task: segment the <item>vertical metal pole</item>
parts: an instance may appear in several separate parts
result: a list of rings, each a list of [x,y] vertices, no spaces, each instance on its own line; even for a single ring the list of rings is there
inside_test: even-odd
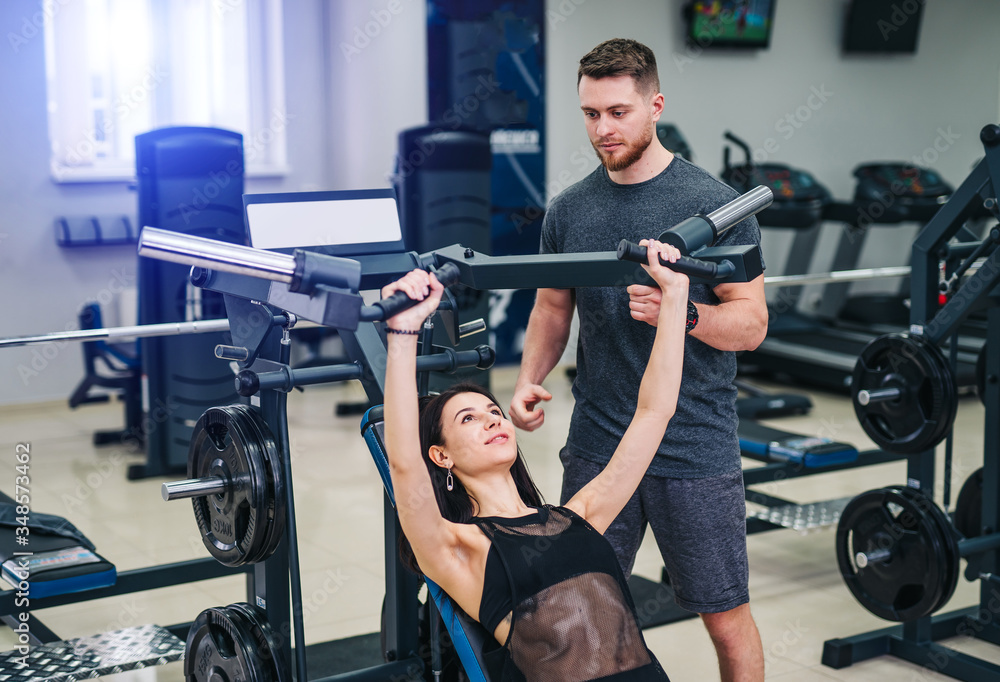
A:
[[[271,557],[253,566],[253,570],[248,576],[248,601],[265,611],[267,619],[273,630],[277,641],[276,664],[282,670],[292,670],[292,637],[291,604],[289,590],[289,538],[286,531]],[[281,434],[283,427],[287,430],[287,422],[282,423],[278,407],[278,394],[274,391],[262,391],[259,396],[260,413],[272,434]],[[263,358],[278,358],[280,352],[278,348],[280,329],[275,328],[270,331],[260,354]],[[289,456],[286,445],[278,440],[278,454],[283,463]],[[293,518],[292,509],[288,509],[289,518]]]
[[[386,637],[386,651],[382,653],[390,660],[400,660],[419,650],[418,624],[419,620],[417,595],[420,584],[416,576],[403,567],[398,558],[398,545],[401,529],[393,506],[385,493],[384,502],[385,581],[386,586],[384,626]],[[355,332],[340,331],[340,336],[350,359],[361,363],[367,369],[361,381],[371,405],[383,404],[384,400],[386,358],[386,348],[373,323],[363,321]]]
[[[986,369],[985,395],[983,492],[982,497],[982,527],[988,533],[1000,531],[1000,505],[997,498],[1000,493],[1000,462],[996,455],[1000,450],[1000,420],[995,418],[1000,411],[1000,348],[1000,307],[995,306],[988,310]],[[981,561],[982,571],[987,574],[1000,575],[1000,550],[991,550],[983,555]],[[980,588],[980,605],[995,604],[997,589],[993,581],[983,579]],[[1000,289],[994,291],[991,297],[996,305],[1000,293]]]
[[[289,550],[289,574],[292,604],[292,618],[294,630],[296,673],[297,682],[307,682],[306,656],[302,607],[302,595],[292,481],[292,472],[290,458],[290,450],[287,423],[287,393],[279,393],[278,398],[278,419],[282,427],[279,431],[280,448],[285,480],[285,489],[287,497],[287,530]],[[285,338],[282,342],[282,364],[288,364],[289,353]]]

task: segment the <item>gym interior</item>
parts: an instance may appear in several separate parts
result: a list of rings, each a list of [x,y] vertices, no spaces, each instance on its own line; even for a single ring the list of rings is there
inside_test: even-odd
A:
[[[751,608],[761,633],[767,680],[1000,680],[1000,506],[1000,381],[1000,229],[995,187],[1000,180],[1000,12],[991,0],[757,0],[750,2],[543,0],[7,0],[0,5],[1,134],[8,153],[0,167],[0,276],[10,295],[0,305],[0,430],[4,452],[0,656],[3,679],[66,680],[98,675],[119,680],[485,679],[462,650],[462,622],[395,562],[395,523],[378,456],[378,369],[385,356],[377,289],[407,264],[459,265],[460,283],[424,344],[441,348],[420,386],[435,391],[458,376],[488,383],[505,409],[512,397],[523,333],[536,288],[615,282],[621,271],[579,263],[569,276],[535,260],[546,203],[597,167],[575,90],[578,59],[606,38],[633,37],[655,51],[665,106],[655,140],[745,193],[762,184],[771,190],[768,207],[757,206],[770,316],[767,341],[739,357],[740,439],[746,480]],[[720,679],[715,650],[699,619],[675,607],[655,542],[647,532],[630,584],[645,639],[673,681]],[[543,428],[517,437],[545,500],[558,503],[576,350],[573,341],[544,385],[552,394]],[[237,497],[220,482],[234,472],[205,458],[221,423],[241,461],[231,467],[254,484]],[[36,552],[65,562],[26,586],[17,569]],[[365,265],[331,285],[324,268],[352,257]],[[727,257],[702,240],[690,254],[716,264]],[[294,249],[333,243],[312,262]],[[233,520],[245,537],[227,546],[225,525]],[[304,288],[301,267],[318,274],[315,289]],[[309,213],[312,201],[334,212]]]

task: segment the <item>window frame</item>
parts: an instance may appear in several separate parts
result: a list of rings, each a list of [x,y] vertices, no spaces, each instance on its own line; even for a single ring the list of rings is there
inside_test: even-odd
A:
[[[50,178],[57,184],[108,182],[134,182],[136,177],[134,161],[123,156],[96,158],[88,165],[69,165],[56,151],[60,144],[77,137],[77,146],[86,146],[86,140],[65,131],[85,129],[89,110],[84,101],[89,95],[85,88],[87,68],[81,53],[86,50],[86,41],[80,38],[79,26],[86,24],[85,3],[57,3],[53,0],[45,0],[52,7],[45,12],[46,94],[48,125]],[[214,9],[223,13],[244,3],[247,11],[248,95],[249,131],[240,131],[244,138],[245,171],[247,178],[283,177],[290,172],[287,159],[287,112],[285,102],[283,31],[283,0],[214,0]],[[154,107],[152,128],[186,124],[182,122],[163,122],[169,114],[162,102]],[[151,77],[156,80],[156,63],[171,42],[168,37],[156,47]],[[150,0],[152,16],[162,11],[169,0]],[[91,129],[88,142],[95,144]]]

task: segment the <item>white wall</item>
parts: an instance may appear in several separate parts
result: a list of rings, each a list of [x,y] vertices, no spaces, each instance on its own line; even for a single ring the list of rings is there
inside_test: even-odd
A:
[[[637,38],[655,49],[667,105],[666,120],[677,123],[694,150],[697,162],[715,173],[721,167],[722,130],[731,129],[759,149],[772,137],[770,160],[809,169],[839,197],[848,198],[852,190],[851,169],[862,160],[912,160],[932,147],[943,129],[956,137],[936,159],[923,160],[957,185],[981,152],[977,133],[984,124],[1000,120],[1000,13],[994,0],[933,0],[926,5],[918,54],[911,56],[844,58],[838,48],[846,0],[779,0],[771,49],[759,52],[691,52],[682,39],[681,0],[548,0],[546,33],[547,169],[549,195],[581,177],[593,167],[575,90],[577,60],[598,42],[616,36]],[[426,8],[423,0],[286,0],[284,25],[290,174],[283,179],[248,181],[247,192],[387,187],[399,130],[426,122]],[[8,35],[21,35],[41,7],[41,0],[0,1],[0,89],[5,102],[0,113],[0,253],[0,337],[62,330],[75,324],[77,310],[85,300],[110,295],[122,279],[135,281],[135,255],[130,247],[67,250],[56,247],[52,224],[56,216],[95,213],[135,213],[135,195],[122,184],[55,185],[49,178],[42,37],[36,34],[14,50]],[[79,347],[0,349],[0,404],[65,399],[82,374]],[[790,136],[775,128],[778,122],[799,112],[801,120]],[[813,88],[831,93],[815,110],[807,108]]]
[[[729,129],[748,142],[760,161],[783,163],[809,170],[839,199],[853,197],[853,168],[864,161],[905,161],[937,169],[951,184],[958,186],[983,151],[977,135],[985,124],[1000,121],[1000,7],[992,0],[932,0],[925,3],[918,52],[914,55],[841,55],[840,47],[847,0],[778,0],[770,49],[760,52],[721,51],[688,46],[683,38],[682,0],[622,0],[611,4],[585,0],[550,0],[547,40],[547,173],[551,192],[583,177],[590,168],[579,163],[580,153],[588,148],[575,88],[578,59],[599,42],[611,37],[631,37],[648,45],[656,52],[666,110],[661,120],[677,124],[693,149],[696,162],[715,174],[722,169],[723,131]],[[871,257],[878,261],[883,255],[898,264],[908,257],[907,248],[887,234],[878,234]],[[770,268],[783,269],[788,240],[770,230],[763,248]],[[839,226],[826,225],[814,269],[825,269],[839,235]],[[885,240],[896,253],[882,254],[879,249]]]
[[[124,183],[55,184],[49,176],[43,38],[39,30],[41,0],[5,0],[0,6],[0,92],[5,100],[0,110],[0,147],[5,151],[0,167],[0,312],[0,337],[27,335],[75,328],[78,309],[88,300],[108,301],[113,312],[122,286],[135,286],[136,256],[133,246],[63,249],[56,245],[53,222],[58,215],[129,214],[135,223],[136,194]],[[284,19],[287,127],[290,173],[282,179],[248,180],[247,192],[293,191],[330,189],[327,114],[328,85],[324,60],[324,2],[320,0],[287,1]],[[66,399],[83,374],[80,345],[65,342],[31,347],[0,349],[0,404]]]
[[[425,124],[427,120],[427,77],[426,0],[366,0],[347,2],[329,2],[327,51],[330,89],[333,94],[327,118],[331,132],[331,179],[337,187],[352,189],[390,186],[398,133],[404,129]]]

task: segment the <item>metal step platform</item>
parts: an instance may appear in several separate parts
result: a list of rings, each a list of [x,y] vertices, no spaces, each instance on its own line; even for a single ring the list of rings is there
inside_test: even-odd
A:
[[[792,504],[768,507],[753,510],[749,508],[756,505],[748,504],[748,518],[756,518],[780,526],[802,532],[807,532],[837,525],[839,521],[841,513],[852,497],[845,497],[836,499],[806,504]]]
[[[15,649],[0,653],[0,682],[70,682],[165,664],[182,659],[186,644],[164,628],[153,624],[31,647],[26,655]]]

